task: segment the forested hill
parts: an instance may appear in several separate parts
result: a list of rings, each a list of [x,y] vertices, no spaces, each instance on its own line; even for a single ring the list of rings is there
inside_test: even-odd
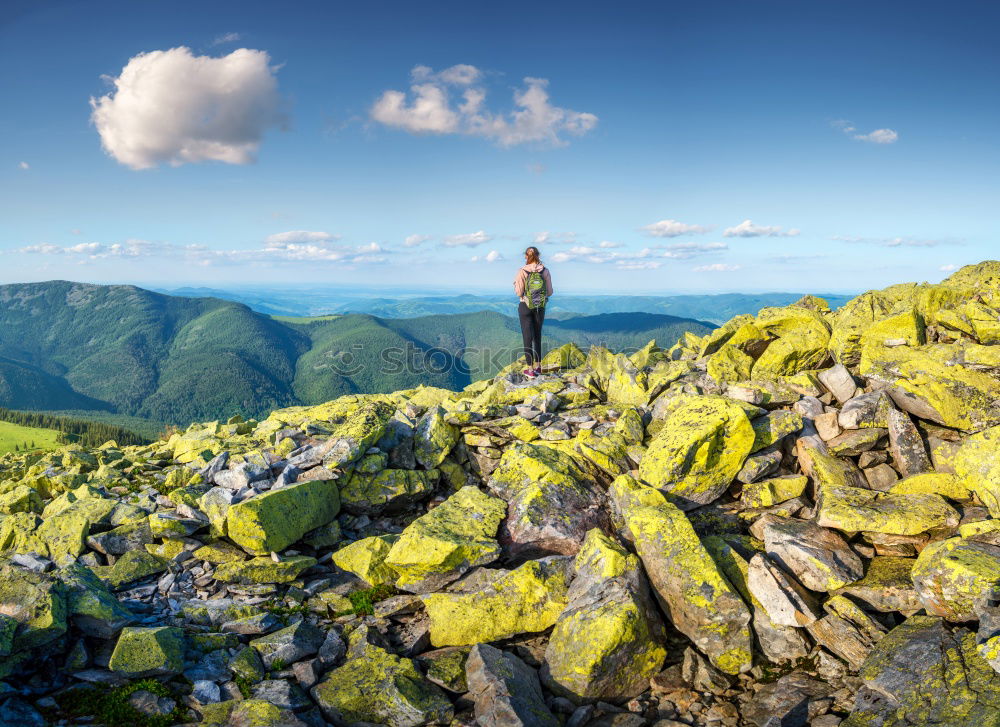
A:
[[[107,286],[54,281],[0,286],[0,407],[26,410],[83,410],[113,412],[169,423],[184,423],[239,414],[255,417],[284,406],[325,401],[347,393],[393,391],[422,384],[459,388],[508,364],[521,342],[516,319],[490,311],[393,319],[357,314],[311,318],[274,317],[258,313],[240,303],[212,298],[173,297],[132,286]],[[652,339],[668,346],[687,330],[703,335],[712,324],[665,315],[619,313],[551,321],[546,330],[547,346],[573,341],[584,347],[597,343],[618,350],[642,345]]]

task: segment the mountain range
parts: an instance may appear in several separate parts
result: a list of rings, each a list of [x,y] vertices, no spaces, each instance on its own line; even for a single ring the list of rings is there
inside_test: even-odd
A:
[[[369,289],[305,286],[294,289],[275,287],[231,288],[223,289],[192,287],[155,290],[170,295],[192,297],[214,297],[243,303],[258,312],[277,315],[311,316],[339,313],[364,313],[385,318],[401,318],[473,312],[488,310],[509,314],[514,305],[511,294],[470,295],[428,295],[423,291],[388,289],[373,292]],[[761,308],[785,306],[801,298],[801,293],[778,292],[753,294],[731,293],[704,295],[693,294],[666,296],[640,295],[565,295],[557,291],[548,304],[548,317],[642,312],[668,315],[720,324],[739,314],[756,314]],[[839,294],[823,294],[832,309],[836,309],[853,296]]]
[[[84,412],[130,416],[161,423],[176,423],[232,416],[261,416],[278,407],[326,401],[345,394],[388,392],[424,384],[456,389],[494,373],[519,355],[520,335],[516,319],[491,310],[394,318],[357,313],[303,317],[264,314],[238,302],[216,298],[171,296],[132,286],[54,281],[0,286],[0,405],[11,409]],[[555,346],[572,340],[583,347],[598,344],[617,350],[640,346],[653,339],[668,346],[687,330],[700,335],[715,327],[710,323],[663,314],[606,311],[597,315],[554,316],[545,326],[546,345]]]

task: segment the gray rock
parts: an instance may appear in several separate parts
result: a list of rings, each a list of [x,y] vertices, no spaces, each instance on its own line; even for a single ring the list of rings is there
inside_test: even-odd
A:
[[[914,425],[909,415],[896,409],[891,409],[888,416],[889,444],[889,449],[892,455],[894,464],[904,478],[917,474],[933,471],[933,467],[920,434]]]
[[[807,593],[803,587],[771,561],[765,554],[759,553],[751,557],[747,581],[748,589],[760,603],[773,623],[784,626],[801,627],[813,622],[822,615],[813,596]]]
[[[776,563],[796,577],[805,587],[814,591],[828,592],[859,580],[865,575],[862,561],[841,536],[833,531],[819,526],[812,522],[787,518],[773,518],[763,527],[766,552]]]
[[[86,542],[88,547],[105,555],[122,555],[131,550],[142,549],[144,545],[155,542],[147,519],[138,522],[126,524],[105,532],[88,536]]]
[[[176,707],[176,701],[168,697],[162,697],[147,690],[140,689],[132,693],[129,697],[129,705],[134,709],[141,714],[152,717],[163,717],[169,715]]]
[[[273,667],[275,661],[280,660],[286,664],[290,664],[316,654],[325,641],[326,635],[323,631],[306,621],[301,621],[297,623],[268,635],[251,641],[250,645],[259,652],[265,665],[269,669]]]
[[[847,367],[839,363],[834,366],[819,373],[817,377],[820,381],[833,395],[842,404],[846,402],[852,398],[857,388],[856,382]]]
[[[221,690],[218,684],[209,680],[193,680],[191,697],[199,703],[204,704],[215,703],[221,701]]]
[[[203,481],[207,483],[213,483],[216,475],[220,472],[226,469],[230,456],[229,452],[224,450],[207,463],[208,464],[199,471]]]
[[[482,727],[558,727],[559,722],[546,706],[537,674],[519,658],[486,644],[478,644],[472,648],[466,663],[466,676],[469,688],[469,696],[474,700],[477,723]]]
[[[736,478],[740,483],[749,484],[764,479],[778,470],[782,460],[782,453],[779,446],[775,445],[747,457],[741,469]]]
[[[296,682],[284,679],[263,680],[255,685],[252,693],[254,699],[260,699],[283,709],[296,710],[310,706],[311,702],[308,696]]]
[[[892,401],[884,391],[875,391],[859,395],[844,403],[838,416],[838,423],[842,429],[857,429],[871,427],[887,428],[887,421],[888,411],[893,408]]]
[[[227,621],[220,626],[220,631],[245,635],[260,635],[273,632],[281,626],[281,620],[273,614],[265,612],[242,618]]]
[[[0,724],[21,727],[44,727],[48,724],[44,717],[32,706],[18,697],[13,697],[6,700],[0,707]]]
[[[834,690],[829,686],[799,671],[793,671],[774,682],[764,685],[747,704],[742,715],[746,720],[757,727],[806,727],[809,723],[809,702],[826,697]]]
[[[329,668],[339,663],[346,653],[346,645],[338,632],[331,628],[327,632],[323,642],[318,651],[317,656],[324,667]]]
[[[858,692],[853,712],[842,724],[846,727],[860,727],[864,725],[937,725],[953,727],[994,727],[1000,719],[1000,677],[976,651],[974,634],[966,628],[947,629],[943,620],[937,617],[919,615],[911,617],[891,631],[874,647],[859,673],[865,687]]]

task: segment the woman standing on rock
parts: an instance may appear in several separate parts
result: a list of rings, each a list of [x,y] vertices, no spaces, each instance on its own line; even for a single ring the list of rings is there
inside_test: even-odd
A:
[[[518,271],[514,279],[514,290],[519,299],[518,313],[522,334],[524,353],[527,367],[523,372],[525,376],[532,378],[541,374],[541,334],[547,300],[553,293],[550,271],[541,263],[538,249],[532,246],[525,250],[525,264]]]

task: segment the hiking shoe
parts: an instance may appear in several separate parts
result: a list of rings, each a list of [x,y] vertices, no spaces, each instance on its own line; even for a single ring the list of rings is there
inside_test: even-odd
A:
[[[536,376],[540,376],[542,375],[542,371],[540,367],[536,367],[534,370],[534,375]]]
[[[537,376],[536,372],[534,370],[530,369],[526,369],[522,372],[526,377],[531,378],[533,378]]]

